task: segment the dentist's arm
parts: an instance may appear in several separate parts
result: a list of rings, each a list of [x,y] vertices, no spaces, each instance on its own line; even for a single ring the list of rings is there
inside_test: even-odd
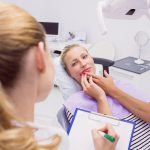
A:
[[[93,81],[101,87],[106,93],[107,94],[114,98],[119,102],[131,112],[137,116],[145,121],[150,122],[150,103],[144,102],[129,95],[120,89],[115,85],[111,76],[105,72],[105,74],[106,78],[101,76],[93,75],[92,74],[93,80]]]

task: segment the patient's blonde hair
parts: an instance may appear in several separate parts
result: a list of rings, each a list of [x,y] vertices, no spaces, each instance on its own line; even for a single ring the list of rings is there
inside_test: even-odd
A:
[[[23,126],[19,127],[11,122],[14,120],[19,123],[21,121],[15,117],[14,109],[11,104],[7,100],[7,98],[4,92],[6,88],[13,88],[13,87],[20,72],[21,68],[24,64],[23,59],[32,46],[36,46],[41,41],[45,42],[45,33],[42,26],[30,15],[25,11],[14,5],[3,2],[0,2],[0,86],[0,125],[0,150],[46,150],[50,149],[53,150],[57,149],[58,145],[60,142],[61,138],[57,135],[53,137],[52,143],[47,145],[39,145],[33,136],[33,128],[27,126]]]
[[[73,44],[65,46],[62,52],[60,57],[61,59],[61,63],[63,67],[67,70],[67,66],[65,60],[65,58],[68,52],[72,49],[76,47],[82,47],[81,45],[77,44]],[[83,47],[86,51],[88,52],[87,49],[86,49]]]

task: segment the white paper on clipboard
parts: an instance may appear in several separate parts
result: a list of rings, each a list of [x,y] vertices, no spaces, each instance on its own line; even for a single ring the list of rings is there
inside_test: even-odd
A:
[[[98,129],[102,127],[107,123],[113,124],[112,125],[114,129],[120,137],[116,147],[116,150],[128,150],[130,146],[132,136],[134,128],[134,123],[126,121],[119,120],[108,116],[97,114],[99,113],[94,113],[80,109],[76,109],[74,116],[75,114],[75,116],[68,130],[70,146],[69,150],[95,150],[94,147],[91,131],[94,128],[98,128]]]

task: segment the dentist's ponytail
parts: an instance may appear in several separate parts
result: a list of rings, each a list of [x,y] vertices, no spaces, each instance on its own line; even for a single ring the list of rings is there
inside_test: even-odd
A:
[[[26,54],[30,49],[32,47],[37,45],[40,41],[44,42],[46,49],[45,38],[45,33],[42,26],[30,15],[25,11],[14,5],[3,2],[0,2],[0,81],[1,85],[0,90],[0,150],[56,150],[61,140],[60,136],[53,136],[53,137],[48,145],[40,145],[34,138],[33,134],[34,128],[30,127],[31,126],[26,125],[20,120],[16,118],[15,110],[12,103],[11,105],[7,99],[6,89],[13,88],[19,75],[24,62],[23,61]],[[20,126],[19,124],[24,124]]]

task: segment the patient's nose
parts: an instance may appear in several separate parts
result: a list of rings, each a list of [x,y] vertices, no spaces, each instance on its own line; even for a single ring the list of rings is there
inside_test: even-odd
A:
[[[85,67],[87,63],[85,62],[87,61],[81,60],[80,63],[81,67]]]

